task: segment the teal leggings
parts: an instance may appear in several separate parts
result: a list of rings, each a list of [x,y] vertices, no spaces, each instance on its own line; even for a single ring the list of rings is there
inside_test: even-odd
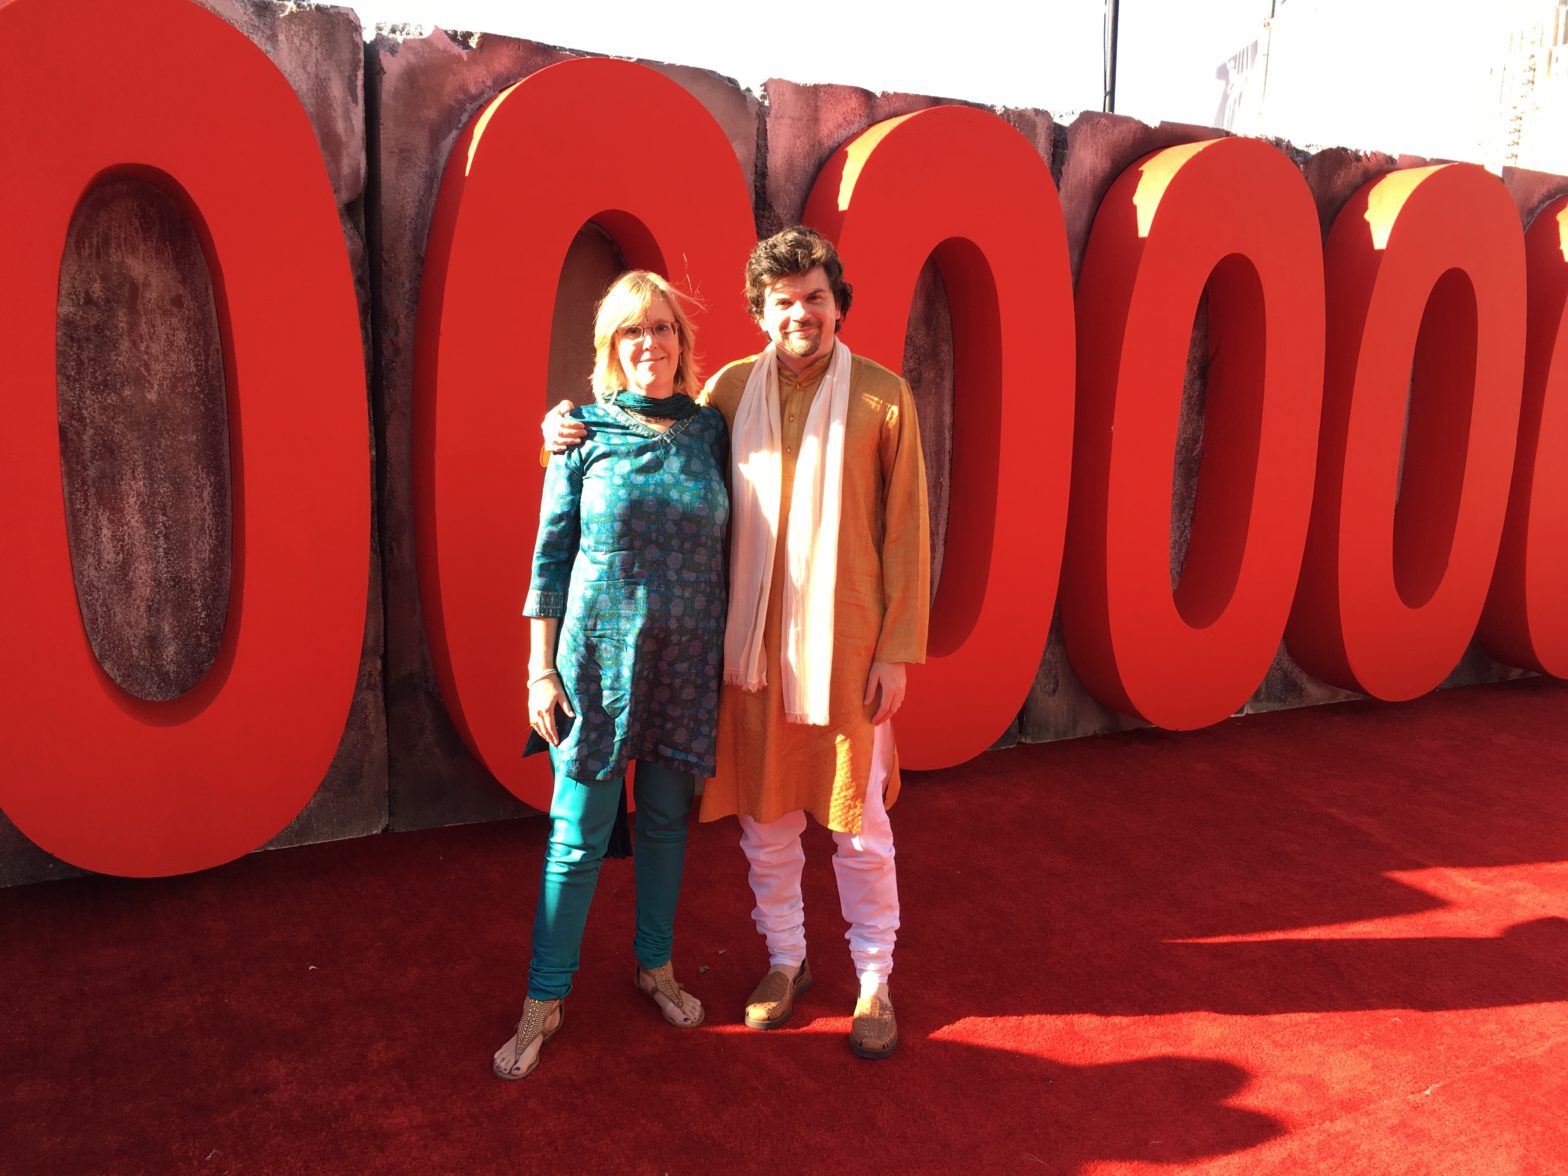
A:
[[[613,781],[586,784],[557,773],[550,814],[551,826],[533,932],[527,995],[538,1000],[560,999],[567,995],[580,962],[580,948],[591,900],[620,801],[621,784]],[[683,870],[688,815],[695,791],[695,776],[650,763],[638,763],[634,784],[636,927],[632,948],[640,966],[651,970],[671,958],[675,914]]]

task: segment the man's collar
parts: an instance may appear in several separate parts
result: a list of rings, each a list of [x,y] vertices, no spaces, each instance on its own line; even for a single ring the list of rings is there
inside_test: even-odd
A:
[[[821,378],[825,372],[833,354],[831,347],[826,353],[815,360],[797,374],[782,362],[778,362],[777,369],[781,382],[791,385],[808,384]]]

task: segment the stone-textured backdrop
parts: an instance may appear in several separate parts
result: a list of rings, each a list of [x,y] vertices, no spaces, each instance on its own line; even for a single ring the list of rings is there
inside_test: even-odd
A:
[[[261,47],[293,85],[315,127],[337,198],[345,243],[360,294],[367,367],[366,440],[376,458],[371,577],[358,688],[338,753],[313,800],[270,847],[527,813],[463,747],[439,697],[424,634],[412,549],[411,452],[412,348],[424,244],[446,155],[469,118],[504,87],[576,53],[517,39],[434,30],[393,30],[366,45],[352,12],[263,0],[199,0]],[[129,692],[150,699],[174,697],[202,676],[221,635],[229,586],[229,478],[222,365],[209,277],[193,232],[177,207],[145,182],[121,179],[95,186],[75,215],[62,266],[58,336],[62,467],[78,596],[89,640],[108,674]],[[649,62],[695,96],[725,131],[751,184],[759,236],[798,220],[817,171],[840,143],[877,122],[951,100],[770,79],[759,99],[709,71]],[[1209,128],[1084,113],[1063,126],[1042,110],[997,111],[1033,144],[1058,180],[1075,278],[1100,198],[1121,170],[1152,150],[1222,134]],[[928,264],[912,305],[904,367],[920,406],[931,495],[935,584],[945,537],[954,400],[950,317],[940,277]],[[566,258],[550,336],[553,394],[586,399],[591,304],[621,264],[610,238],[585,224]],[[1137,724],[1092,699],[1073,675],[1055,622],[1031,695],[999,746],[1117,731]],[[1174,578],[1185,555],[1202,446],[1206,310],[1198,307],[1176,454],[1171,557]],[[1308,153],[1280,144],[1300,169],[1317,203],[1324,233],[1349,195],[1376,175],[1429,161],[1332,149]],[[1244,712],[1352,698],[1304,675],[1283,648]],[[41,851],[0,816],[0,886],[78,872]],[[1503,177],[1525,220],[1568,187],[1565,177],[1511,171]],[[1515,676],[1473,647],[1446,685]]]

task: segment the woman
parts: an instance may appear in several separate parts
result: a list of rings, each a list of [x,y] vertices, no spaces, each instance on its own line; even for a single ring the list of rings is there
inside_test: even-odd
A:
[[[584,445],[552,460],[546,476],[530,591],[523,614],[531,618],[528,693],[529,725],[550,746],[555,775],[550,836],[533,933],[527,1000],[514,1037],[494,1055],[493,1071],[505,1080],[525,1077],[537,1066],[543,1042],[560,1028],[598,870],[623,800],[627,763],[636,760],[636,983],[672,1025],[692,1028],[703,1021],[702,1004],[675,981],[670,960],[688,814],[698,777],[712,775],[724,620],[727,434],[721,415],[690,398],[700,387],[692,353],[693,330],[678,293],[657,274],[634,270],[615,280],[598,305],[595,322],[594,403],[572,412],[590,431]]]

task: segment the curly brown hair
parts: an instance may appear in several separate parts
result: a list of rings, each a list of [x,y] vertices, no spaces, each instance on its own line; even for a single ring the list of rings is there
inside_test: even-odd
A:
[[[783,278],[803,275],[820,266],[824,270],[835,300],[840,321],[848,314],[852,300],[852,286],[843,278],[843,265],[832,243],[810,228],[795,224],[757,243],[748,259],[745,274],[748,307],[753,319],[762,317],[766,287]]]

